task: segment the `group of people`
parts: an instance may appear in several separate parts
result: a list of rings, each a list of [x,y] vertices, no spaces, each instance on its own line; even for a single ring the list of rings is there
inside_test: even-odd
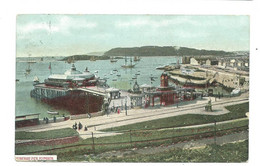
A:
[[[114,112],[119,114],[121,112],[120,107],[114,107],[114,106],[110,108],[110,112]]]
[[[83,126],[79,121],[79,123],[78,125],[76,121],[75,124],[71,127],[76,130],[78,130],[76,129],[80,130],[84,127]],[[87,131],[88,129],[86,125],[85,126],[84,131]]]
[[[45,121],[47,125],[49,121],[48,117],[44,117],[43,120],[44,121]]]
[[[44,117],[43,120],[43,122],[44,120],[47,125],[49,122],[49,118],[48,117]],[[56,122],[56,116],[53,117],[53,122]]]

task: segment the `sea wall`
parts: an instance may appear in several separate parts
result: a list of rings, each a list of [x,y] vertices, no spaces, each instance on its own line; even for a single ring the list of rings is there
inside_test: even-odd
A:
[[[72,120],[78,119],[89,118],[98,116],[102,116],[103,114],[104,113],[100,111],[95,113],[90,113],[90,116],[87,114],[71,115],[70,118]]]
[[[56,118],[56,122],[61,122],[69,119],[69,116],[65,117],[58,117]],[[46,120],[40,119],[39,122],[39,124],[46,124]],[[49,118],[51,119],[48,119],[48,123],[55,123],[53,118]]]

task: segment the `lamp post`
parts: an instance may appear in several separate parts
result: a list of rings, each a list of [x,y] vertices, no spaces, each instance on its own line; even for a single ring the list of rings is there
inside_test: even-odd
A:
[[[215,103],[216,101],[216,97],[217,99],[216,92],[215,94]],[[217,91],[217,87],[215,87],[215,92]]]
[[[177,107],[178,109],[179,98],[177,98],[178,102],[177,100]]]
[[[127,97],[126,95],[125,102],[125,113],[127,117]]]
[[[177,107],[178,109],[178,105],[180,101],[179,92],[177,95],[177,101],[178,99],[177,103]]]

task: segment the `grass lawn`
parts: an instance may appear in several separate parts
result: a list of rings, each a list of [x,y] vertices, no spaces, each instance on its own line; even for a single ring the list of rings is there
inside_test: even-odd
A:
[[[91,161],[90,160],[98,162],[246,162],[248,159],[248,140],[244,141],[235,143],[231,143],[223,145],[209,145],[204,148],[196,149],[176,149],[160,153],[145,155],[141,154],[137,154],[121,157],[114,156],[112,157],[96,158],[94,157],[90,158],[89,156],[84,159],[89,161]]]
[[[189,114],[172,117],[155,120],[144,122],[133,124],[118,127],[106,129],[102,131],[115,131],[130,130],[151,129],[161,128],[172,127],[178,127],[182,126],[195,125],[214,122],[215,119],[217,122],[246,117],[245,113],[250,111],[249,110],[249,102],[230,106],[225,107],[230,111],[230,113],[222,115],[215,116],[211,115],[199,115]]]
[[[107,151],[131,148],[134,146],[136,147],[153,146],[168,145],[176,142],[193,139],[194,138],[178,137],[193,134],[211,132],[208,136],[213,136],[214,126],[209,126],[197,128],[173,129],[156,130],[157,128],[164,127],[183,126],[197,124],[208,123],[213,122],[215,118],[217,122],[245,117],[245,113],[248,112],[248,107],[249,103],[245,103],[237,105],[226,107],[230,110],[229,114],[216,116],[200,115],[184,115],[176,117],[166,118],[164,120],[160,119],[149,122],[140,123],[133,125],[123,126],[119,128],[122,132],[123,129],[136,129],[135,125],[137,125],[139,130],[132,130],[131,133],[126,131],[120,135],[97,138],[94,138],[95,146],[95,153],[101,153]],[[16,146],[15,149],[16,154],[21,154],[43,150],[50,150],[47,152],[38,152],[33,154],[49,154],[58,155],[58,161],[81,161],[85,160],[84,155],[93,153],[92,144],[92,139],[85,139],[75,143],[66,145],[44,146],[32,145]],[[16,139],[46,139],[70,136],[77,134],[75,130],[69,128],[67,129],[55,130],[36,133],[16,132]],[[232,123],[218,124],[216,127],[217,130],[224,130],[226,131],[219,132],[220,135],[230,132],[224,129],[229,129],[235,127],[248,126],[248,119],[243,119],[241,120],[236,120]],[[188,161],[188,158],[180,159],[173,158],[171,159],[162,159],[162,161],[182,161]],[[162,139],[160,138],[167,138],[164,140],[159,140],[155,142],[148,142],[144,140]],[[145,142],[129,144],[129,141],[143,141]],[[112,145],[97,145],[105,143],[116,143]],[[52,150],[52,148],[68,147],[63,149]],[[145,131],[139,129],[154,129],[155,130]],[[139,161],[136,159],[129,159],[129,161]],[[191,151],[187,151],[187,153],[196,154]],[[208,149],[205,154],[210,151]],[[160,161],[157,157],[156,161]],[[204,160],[208,162],[212,160]],[[193,161],[199,161],[198,159]]]
[[[66,128],[62,129],[59,129],[46,131],[38,132],[25,132],[23,131],[19,132],[15,132],[15,139],[18,140],[27,140],[44,139],[51,139],[67,137],[78,135],[78,133],[74,130],[71,128]]]
[[[131,148],[132,147],[136,147],[140,148],[146,146],[159,146],[163,144],[168,146],[174,142],[176,143],[181,141],[185,141],[190,140],[195,138],[193,137],[186,137],[182,138],[181,136],[184,136],[192,134],[197,134],[199,133],[212,132],[205,135],[206,136],[213,136],[214,126],[208,126],[204,127],[197,128],[171,129],[160,130],[140,131],[132,131],[130,136],[130,131],[120,135],[97,138],[94,138],[95,146],[95,153],[101,153],[107,151],[123,149]],[[92,146],[92,139],[85,139],[73,144],[65,145],[46,146],[32,145],[16,146],[15,150],[16,154],[24,154],[44,150],[52,149],[52,150],[48,152],[34,153],[37,154],[54,154],[58,155],[60,161],[69,161],[69,159],[74,161],[73,156],[75,157],[74,154],[81,155],[93,153]],[[219,124],[216,127],[217,131],[222,130],[226,131],[218,132],[218,136],[229,133],[225,129],[229,129],[235,127],[245,126],[248,125],[248,119],[237,121],[231,123]],[[196,139],[204,137],[202,136],[195,136]],[[53,150],[54,148],[59,148],[62,147],[65,149],[61,149]],[[113,143],[115,144],[105,145],[107,143]],[[101,143],[102,145],[97,145]],[[132,141],[132,144],[129,143]],[[143,142],[136,142],[141,141]]]

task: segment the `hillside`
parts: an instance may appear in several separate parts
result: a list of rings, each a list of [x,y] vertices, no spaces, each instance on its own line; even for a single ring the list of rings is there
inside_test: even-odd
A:
[[[219,56],[222,55],[230,55],[233,53],[229,52],[213,50],[202,50],[191,48],[183,47],[165,46],[161,47],[157,46],[144,46],[142,47],[122,48],[114,48],[104,53],[104,56],[175,56],[190,55],[194,56],[213,55]]]
[[[196,56],[204,56],[208,55],[219,56],[232,55],[235,53],[222,51],[212,50],[202,50],[191,48],[183,47],[165,46],[161,47],[157,46],[145,46],[141,47],[121,48],[114,48],[108,51],[104,52],[103,56],[100,56],[101,54],[98,55],[93,53],[93,54],[78,55],[74,55],[66,57],[61,60],[66,61],[69,59],[74,59],[75,61],[82,60],[91,60],[89,59],[93,58],[96,60],[106,60],[110,58],[110,56],[112,56],[119,60],[120,56],[181,56],[185,55]]]
[[[74,55],[66,57],[60,60],[65,61],[69,61],[67,60],[72,59],[76,61],[81,60],[91,60],[89,59],[94,58],[96,60],[106,60],[110,58],[106,56],[107,57],[103,56],[99,56],[87,55]]]

